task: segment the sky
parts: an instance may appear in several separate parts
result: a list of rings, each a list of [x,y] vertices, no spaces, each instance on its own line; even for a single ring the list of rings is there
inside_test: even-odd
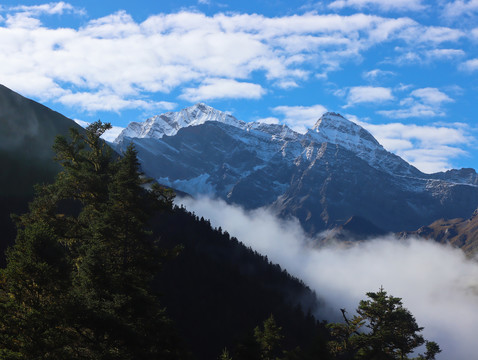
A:
[[[476,111],[478,99],[478,0],[271,0],[253,1],[193,0],[175,1],[76,0],[68,2],[4,1],[0,2],[0,83],[75,120],[90,122],[100,119],[113,125],[117,131],[132,121],[143,121],[149,117],[169,111],[177,111],[201,101],[245,121],[262,121],[285,124],[302,133],[312,126],[325,111],[336,112],[368,129],[386,149],[395,153],[427,173],[465,167],[478,168],[478,128]]]

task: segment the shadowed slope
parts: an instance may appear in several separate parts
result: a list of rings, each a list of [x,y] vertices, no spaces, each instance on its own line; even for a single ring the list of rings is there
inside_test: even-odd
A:
[[[26,98],[0,85],[0,165],[2,170],[0,174],[0,250],[2,255],[6,247],[12,243],[15,236],[15,229],[10,218],[10,213],[20,213],[26,211],[28,201],[32,200],[34,184],[52,181],[55,175],[61,167],[53,161],[52,145],[57,134],[67,134],[70,127],[79,127],[74,121],[40,104]],[[0,261],[0,266],[4,265],[3,255]]]

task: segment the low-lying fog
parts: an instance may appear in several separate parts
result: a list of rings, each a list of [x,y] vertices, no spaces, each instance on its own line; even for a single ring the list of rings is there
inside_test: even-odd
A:
[[[277,263],[311,287],[326,303],[328,308],[319,312],[333,322],[340,319],[340,308],[346,308],[351,317],[359,302],[366,298],[365,292],[378,291],[381,285],[391,295],[402,298],[404,306],[415,316],[419,326],[425,327],[423,334],[425,339],[436,341],[443,350],[438,359],[470,360],[476,357],[476,335],[478,331],[478,262],[468,260],[460,250],[419,239],[399,240],[391,236],[379,238],[345,247],[331,244],[325,248],[317,249],[310,246],[313,240],[306,235],[297,221],[285,221],[279,219],[264,209],[245,211],[240,207],[228,205],[223,200],[201,199],[178,199],[187,209],[210,220],[213,227],[220,226],[245,244]]]

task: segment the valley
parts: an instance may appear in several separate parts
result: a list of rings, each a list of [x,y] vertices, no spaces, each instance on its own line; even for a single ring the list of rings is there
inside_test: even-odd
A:
[[[477,358],[478,298],[478,129],[476,116],[478,68],[478,0],[319,0],[269,1],[168,0],[154,1],[8,0],[0,3],[0,360],[472,360]]]

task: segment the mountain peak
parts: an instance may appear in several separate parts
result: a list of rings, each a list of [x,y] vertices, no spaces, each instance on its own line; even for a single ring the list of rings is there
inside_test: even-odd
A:
[[[369,163],[372,167],[384,170],[393,173],[400,173],[410,175],[420,173],[417,169],[407,163],[399,157],[385,150],[381,144],[366,130],[358,124],[348,120],[340,114],[332,112],[327,112],[318,120],[313,128],[308,133],[316,142],[326,142],[331,144],[338,145],[352,152],[360,158]]]
[[[348,123],[349,121],[342,116],[341,114],[333,112],[326,112],[320,117],[312,129],[315,130],[319,129],[321,127],[328,126],[334,124]]]
[[[366,130],[354,122],[348,120],[338,113],[328,112],[321,116],[314,126],[308,133],[312,135],[319,141],[339,145],[349,150],[356,152],[359,150],[367,152],[383,148],[375,138]]]
[[[180,111],[184,111],[187,112],[191,114],[195,114],[213,112],[222,112],[204,103],[200,102],[199,102],[182,110]]]
[[[182,128],[192,126],[200,125],[208,121],[214,121],[241,128],[245,128],[245,123],[237,119],[230,114],[216,109],[203,103],[199,102],[194,105],[183,109],[177,112],[169,112],[154,116],[145,120],[144,122],[131,122],[121,133],[115,140],[115,143],[119,143],[124,137],[135,138],[154,138],[159,139],[165,136],[173,136]]]
[[[318,133],[323,137],[325,141],[340,145],[363,142],[363,141],[368,142],[374,146],[381,146],[378,142],[367,130],[353,122],[348,120],[338,113],[328,112],[321,116],[321,118],[317,121],[312,130]]]

